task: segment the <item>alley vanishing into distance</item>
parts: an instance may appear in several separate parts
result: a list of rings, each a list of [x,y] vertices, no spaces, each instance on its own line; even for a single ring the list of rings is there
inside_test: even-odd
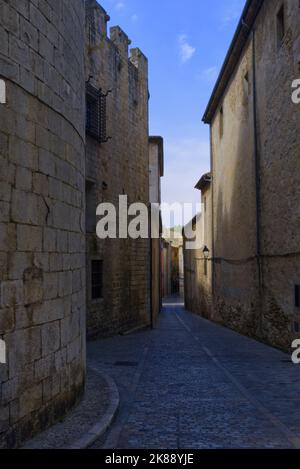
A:
[[[121,449],[148,448],[195,449],[224,448],[300,448],[300,375],[286,354],[189,313],[177,299],[170,299],[165,304],[157,326],[154,331],[148,330],[124,337],[119,337],[89,343],[88,366],[108,374],[114,378],[118,386],[121,400],[120,408],[115,421],[105,436],[94,444],[92,448]]]
[[[238,0],[238,10],[225,32],[222,6],[232,2],[191,0],[183,6],[181,0],[159,2],[91,0],[0,0],[0,448],[139,449],[300,448],[300,372],[300,326],[300,131],[300,6],[295,0]]]

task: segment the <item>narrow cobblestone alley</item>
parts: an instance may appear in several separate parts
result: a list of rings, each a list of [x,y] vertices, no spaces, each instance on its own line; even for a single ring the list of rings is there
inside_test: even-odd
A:
[[[115,379],[120,391],[121,403],[118,415],[108,434],[94,444],[93,448],[134,449],[138,448],[167,449],[256,448],[300,448],[300,379],[299,370],[284,353],[247,338],[188,313],[175,299],[165,304],[158,326],[155,330],[142,332],[125,337],[118,337],[89,344],[88,365],[110,374]]]

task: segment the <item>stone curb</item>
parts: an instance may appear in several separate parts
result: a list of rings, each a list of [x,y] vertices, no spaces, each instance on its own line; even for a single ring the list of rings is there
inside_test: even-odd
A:
[[[134,333],[148,330],[150,327],[151,329],[151,325],[140,325],[124,332],[120,333],[120,336],[126,337],[127,336],[134,334]]]
[[[99,438],[105,433],[112,423],[115,417],[119,407],[120,401],[119,391],[115,382],[112,378],[101,371],[101,372],[95,367],[87,365],[89,369],[98,374],[104,379],[108,388],[108,392],[110,397],[110,402],[105,414],[101,417],[100,421],[96,424],[83,436],[75,442],[65,446],[61,449],[86,449],[90,446]]]

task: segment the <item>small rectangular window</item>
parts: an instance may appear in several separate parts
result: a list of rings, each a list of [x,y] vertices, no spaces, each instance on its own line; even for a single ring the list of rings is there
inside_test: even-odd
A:
[[[220,140],[223,136],[224,128],[224,116],[223,105],[220,109],[219,114],[219,132]]]
[[[86,16],[86,24],[88,31],[89,44],[93,46],[96,42],[96,26],[95,21],[94,10],[91,10]]]
[[[101,299],[103,294],[103,261],[101,260],[92,260],[91,267],[92,272],[91,273],[91,278],[92,296],[92,300],[94,300]]]
[[[106,127],[107,115],[106,104],[107,94],[102,93],[101,89],[98,89],[89,83],[87,83],[86,88],[86,133],[95,139],[100,143],[106,143],[109,139],[106,134]]]
[[[284,5],[282,5],[277,14],[277,42],[278,48],[280,48],[283,42],[283,41],[285,34],[285,18]]]
[[[295,304],[296,308],[300,308],[300,285],[295,285]]]

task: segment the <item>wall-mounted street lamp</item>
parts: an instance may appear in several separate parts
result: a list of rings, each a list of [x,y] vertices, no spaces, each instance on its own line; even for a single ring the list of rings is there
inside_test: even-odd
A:
[[[208,260],[210,251],[209,250],[207,246],[205,246],[203,250],[203,254],[205,259]]]
[[[204,275],[207,276],[208,274],[208,264],[209,254],[210,252],[207,246],[205,246],[203,250],[204,260]]]

